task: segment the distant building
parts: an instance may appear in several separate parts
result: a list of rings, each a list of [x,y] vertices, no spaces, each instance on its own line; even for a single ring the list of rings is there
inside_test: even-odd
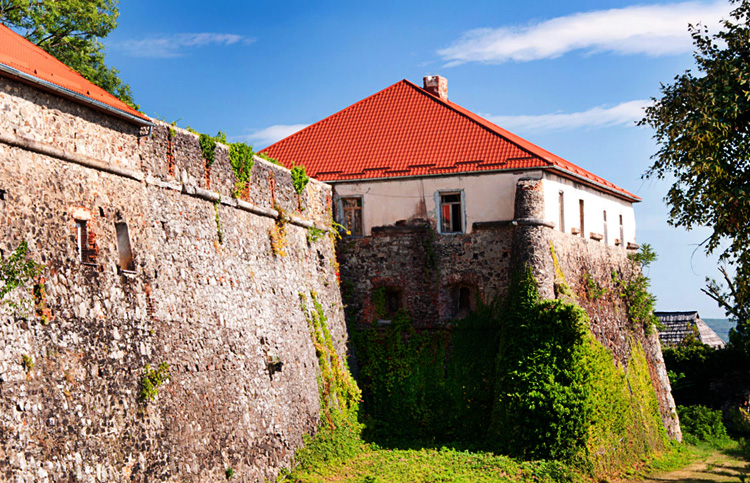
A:
[[[660,342],[666,346],[674,346],[679,345],[689,337],[693,337],[697,340],[716,349],[724,348],[725,344],[721,339],[700,317],[697,311],[690,311],[686,312],[654,312],[660,323],[663,328],[659,330]]]

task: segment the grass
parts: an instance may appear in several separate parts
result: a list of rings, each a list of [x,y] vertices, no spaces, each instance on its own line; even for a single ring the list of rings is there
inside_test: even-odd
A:
[[[581,480],[580,476],[561,463],[555,462],[519,462],[508,457],[489,453],[461,451],[448,448],[428,448],[407,450],[399,449],[385,449],[373,444],[363,446],[362,451],[352,458],[318,468],[314,471],[297,470],[285,480],[302,483],[340,482],[365,483],[434,483],[443,482],[466,483],[487,483],[517,481],[532,481],[540,483],[553,482],[572,482]]]
[[[291,474],[279,480],[285,482],[310,483],[335,482],[350,483],[469,483],[522,482],[532,481],[536,483],[567,482],[592,482],[591,478],[562,463],[551,461],[522,462],[508,457],[485,452],[462,451],[450,448],[392,449],[383,448],[374,443],[363,443],[359,452],[350,458],[343,458],[307,469],[298,468]],[[649,459],[617,476],[613,475],[611,481],[625,482],[629,481],[646,482],[659,481],[692,482],[722,482],[728,479],[739,482],[750,471],[745,458],[746,450],[735,441],[727,439],[716,445],[703,442],[696,444],[684,444],[674,443],[666,451],[652,455]]]

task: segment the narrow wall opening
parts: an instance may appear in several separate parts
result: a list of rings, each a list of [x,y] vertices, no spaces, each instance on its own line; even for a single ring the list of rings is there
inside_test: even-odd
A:
[[[559,230],[564,233],[565,232],[565,228],[564,223],[565,223],[564,214],[564,193],[561,189],[559,192]]]
[[[585,234],[584,221],[584,201],[583,199],[579,199],[579,209],[580,229],[580,233],[581,237],[586,238]]]
[[[135,268],[130,241],[128,228],[126,223],[122,222],[117,222],[115,225],[117,239],[120,271],[135,273]]]
[[[89,227],[88,220],[76,219],[76,236],[79,261],[83,264],[88,265],[92,265],[96,264],[97,258],[97,252],[95,238]]]

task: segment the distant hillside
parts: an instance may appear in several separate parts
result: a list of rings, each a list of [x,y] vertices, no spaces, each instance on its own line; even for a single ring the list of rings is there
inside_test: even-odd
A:
[[[734,327],[734,323],[728,319],[708,318],[702,318],[703,321],[713,329],[716,333],[724,342],[728,342],[728,338],[729,330]]]

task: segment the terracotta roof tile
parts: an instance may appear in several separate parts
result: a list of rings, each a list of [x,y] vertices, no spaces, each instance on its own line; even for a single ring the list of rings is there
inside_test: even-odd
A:
[[[45,82],[50,83],[96,102],[101,103],[124,113],[141,119],[146,122],[150,122],[149,118],[126,104],[103,89],[92,83],[51,55],[3,25],[0,25],[0,64],[4,65]]]
[[[303,164],[310,175],[324,181],[348,180],[538,168],[551,168],[561,175],[581,179],[631,201],[640,201],[637,196],[521,138],[452,102],[442,100],[407,80],[403,80],[334,114],[264,149],[265,153],[289,167],[293,164]]]

